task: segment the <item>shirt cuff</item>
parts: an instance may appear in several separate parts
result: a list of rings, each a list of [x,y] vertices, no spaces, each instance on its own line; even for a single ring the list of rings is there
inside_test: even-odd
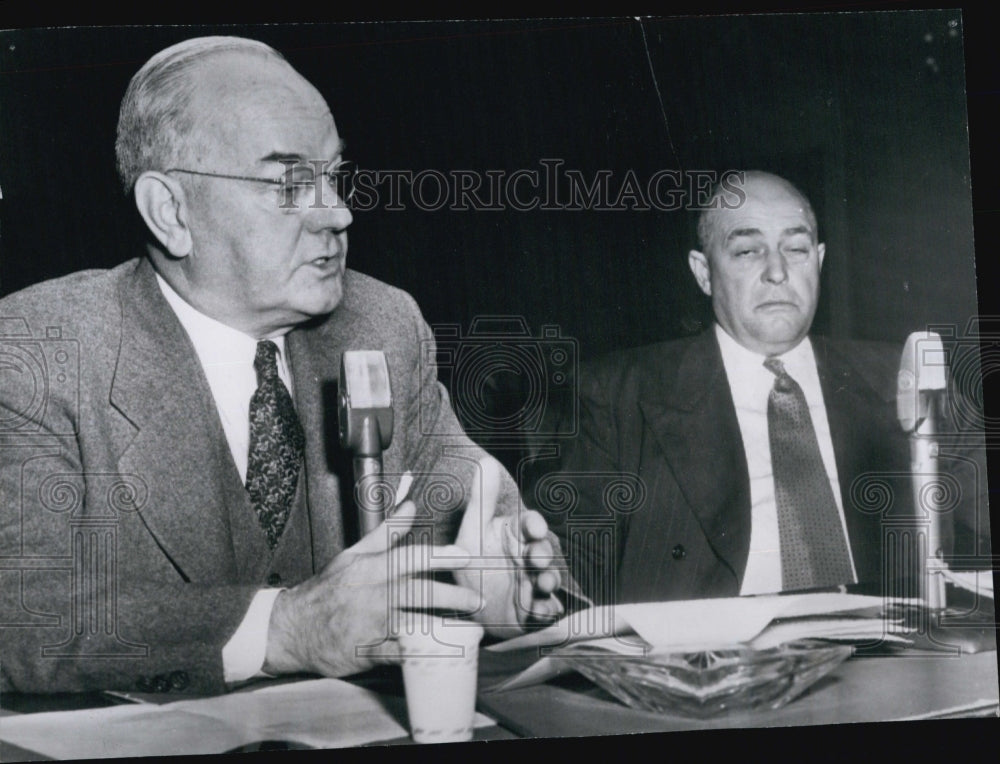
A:
[[[262,676],[267,676],[262,670],[266,657],[267,640],[271,613],[277,596],[285,589],[279,588],[259,590],[255,595],[240,625],[222,650],[222,658],[225,683],[235,683]]]

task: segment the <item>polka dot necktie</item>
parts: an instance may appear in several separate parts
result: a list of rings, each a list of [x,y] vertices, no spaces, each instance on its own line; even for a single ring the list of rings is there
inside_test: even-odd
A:
[[[250,438],[246,485],[253,506],[271,549],[275,548],[290,514],[303,455],[304,437],[290,394],[278,375],[276,360],[277,347],[273,342],[265,340],[258,342],[254,364],[258,379],[258,387],[250,401]]]
[[[763,365],[777,377],[768,399],[768,427],[778,520],[782,570],[782,590],[793,590],[826,587],[854,582],[848,548],[831,485],[823,463],[808,406],[801,388],[786,371],[780,359],[768,358]]]

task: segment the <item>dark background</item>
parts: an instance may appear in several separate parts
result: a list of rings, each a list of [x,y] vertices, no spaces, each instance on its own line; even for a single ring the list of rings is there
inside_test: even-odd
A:
[[[256,37],[276,46],[327,97],[353,160],[370,169],[542,170],[539,159],[558,159],[590,178],[600,169],[612,170],[614,192],[629,169],[644,183],[655,170],[768,169],[791,178],[813,199],[828,252],[816,329],[834,335],[899,341],[928,322],[963,324],[977,312],[961,16],[957,10],[886,13],[738,16],[645,20],[643,30],[635,19],[557,19],[512,21],[20,30],[0,33],[0,294],[84,267],[108,267],[136,255],[130,203],[116,186],[113,149],[118,103],[130,77],[152,53],[185,37],[220,32]],[[379,209],[356,214],[348,264],[412,292],[430,323],[468,324],[478,315],[522,315],[534,334],[551,323],[579,342],[579,357],[692,332],[710,316],[687,270],[686,253],[693,244],[691,213],[656,211],[421,211],[409,200],[405,212]],[[649,62],[663,98],[661,113]]]

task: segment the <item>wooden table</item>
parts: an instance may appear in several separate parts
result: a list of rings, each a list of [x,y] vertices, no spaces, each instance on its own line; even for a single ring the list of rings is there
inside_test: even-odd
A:
[[[997,716],[999,712],[997,651],[993,650],[970,655],[904,655],[850,659],[787,706],[776,711],[741,712],[707,720],[641,712],[626,707],[578,675],[565,676],[544,684],[499,693],[481,692],[479,709],[498,721],[499,726],[477,730],[476,741],[499,741],[515,738],[581,738],[610,735],[707,730],[847,724],[859,722],[880,722],[948,716]],[[39,696],[11,696],[2,699],[5,714],[99,706],[110,703],[100,693],[75,695]],[[378,692],[399,696],[398,673],[391,670],[361,678],[359,682]],[[483,685],[511,670],[511,659],[486,656],[481,662]],[[42,760],[43,756],[0,742],[0,762]],[[386,743],[408,744],[408,737]],[[503,750],[505,744],[500,743],[494,752]]]

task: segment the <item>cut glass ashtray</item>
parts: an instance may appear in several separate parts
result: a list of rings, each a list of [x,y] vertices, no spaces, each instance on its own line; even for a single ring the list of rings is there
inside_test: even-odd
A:
[[[559,658],[613,696],[632,708],[659,713],[678,714],[699,718],[708,718],[739,710],[776,709],[790,702],[852,655],[852,645],[802,639],[769,649],[757,650],[744,646],[699,652],[646,655],[642,657],[616,655],[598,646],[581,643],[560,649]]]

